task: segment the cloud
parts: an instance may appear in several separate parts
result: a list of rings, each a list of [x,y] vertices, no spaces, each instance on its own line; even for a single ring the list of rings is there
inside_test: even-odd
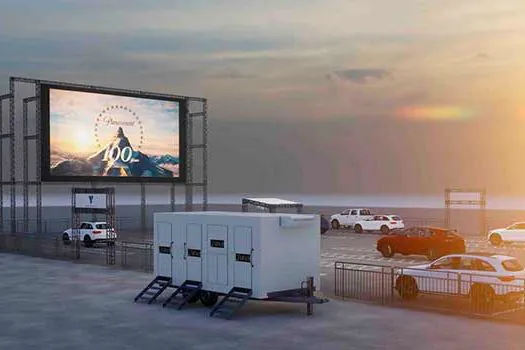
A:
[[[236,69],[230,68],[226,68],[228,69],[222,69],[217,72],[209,74],[208,77],[212,78],[213,79],[250,79],[255,78],[258,76],[256,75],[242,72]]]
[[[481,53],[477,53],[474,57],[475,60],[486,60],[490,58],[490,57],[487,53],[483,52],[479,52]]]
[[[335,76],[335,77],[343,80],[350,81],[357,84],[364,84],[368,83],[370,79],[381,80],[392,77],[391,73],[387,70],[383,69],[346,69],[344,70],[337,70],[329,74],[328,78],[331,79]]]

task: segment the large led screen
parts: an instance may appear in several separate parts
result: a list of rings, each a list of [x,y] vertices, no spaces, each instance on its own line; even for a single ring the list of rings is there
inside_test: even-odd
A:
[[[47,86],[42,89],[44,126],[48,149],[44,157],[43,179],[48,181],[59,180],[71,181],[80,180],[169,181],[181,180],[183,173],[181,136],[183,100],[149,98],[133,95],[110,94],[105,92],[69,89]]]

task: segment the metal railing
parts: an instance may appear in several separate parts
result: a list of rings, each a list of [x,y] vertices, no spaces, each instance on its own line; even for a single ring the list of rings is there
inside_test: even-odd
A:
[[[109,249],[108,243],[104,243],[96,244],[92,247],[84,247],[80,241],[74,241],[69,244],[65,244],[60,236],[30,235],[4,233],[0,235],[0,252],[8,252],[37,257],[64,260],[68,260],[74,262],[101,265],[106,265],[119,268],[128,269],[145,272],[153,272],[153,248],[152,243],[145,242],[117,241],[114,246],[116,259],[113,264],[108,264],[106,257],[106,249]]]
[[[495,318],[501,318],[525,323],[525,279],[510,277],[498,277],[489,273],[458,273],[454,272],[381,265],[346,262],[337,261],[334,267],[334,293],[336,297],[378,303],[384,305],[389,305],[423,309],[430,309],[454,313]]]

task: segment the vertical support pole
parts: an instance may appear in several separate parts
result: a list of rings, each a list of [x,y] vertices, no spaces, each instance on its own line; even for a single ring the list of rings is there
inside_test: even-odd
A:
[[[10,191],[10,205],[11,227],[11,233],[17,233],[16,220],[16,181],[15,174],[16,176],[15,149],[15,78],[10,77],[10,99],[9,106],[10,110],[9,121],[10,145],[10,182],[11,186]]]
[[[185,165],[186,169],[185,204],[185,211],[192,211],[193,207],[193,168],[193,135],[192,137],[193,129],[193,121],[190,115],[190,101],[186,98],[186,111],[185,115],[186,123],[186,154]]]
[[[0,167],[0,232],[4,232],[4,205],[3,201],[4,195],[4,176],[3,167]],[[4,138],[3,127],[3,101],[11,96],[8,94],[0,96],[0,164],[4,164],[3,161],[3,142]]]
[[[142,234],[144,235],[147,229],[146,216],[146,192],[145,183],[142,182],[140,183],[141,187],[141,224]]]
[[[71,190],[71,200],[72,206],[71,204],[72,212],[71,221],[72,235],[71,240],[72,238],[73,252],[73,259],[76,260],[80,259],[80,239],[81,241],[79,223],[80,225],[79,215],[76,209],[76,191],[74,187]]]
[[[313,305],[312,300],[314,293],[314,278],[310,276],[310,277],[307,278],[307,316],[311,316],[313,313]]]
[[[107,265],[115,265],[116,248],[115,245],[115,235],[113,231],[115,227],[115,220],[114,211],[115,207],[114,202],[114,188],[105,188],[106,200],[106,222],[112,229],[106,229],[106,233],[109,240],[106,247],[106,261]]]
[[[41,170],[42,162],[41,158],[42,142],[41,131],[42,133],[41,122],[41,86],[38,80],[35,87],[36,104],[35,108],[36,126],[36,180],[36,210],[37,232],[38,234],[42,233],[42,185]]]
[[[23,232],[28,233],[29,210],[28,206],[29,206],[29,183],[28,156],[28,119],[28,99],[24,98],[23,101],[23,140],[22,139],[23,145],[23,201]]]
[[[208,126],[207,122],[208,106],[208,102],[206,98],[203,102],[203,131],[202,129],[203,135],[202,139],[203,147],[203,158],[202,162],[203,170],[202,168],[203,175],[203,179],[202,196],[203,206],[202,210],[207,212],[208,208],[208,171],[207,152]]]
[[[481,210],[480,217],[480,225],[481,235],[484,236],[486,235],[487,231],[486,209],[486,190],[484,189],[480,191],[480,212]]]
[[[97,222],[97,214],[93,212],[91,216],[91,221],[95,222],[96,220]],[[96,184],[95,182],[91,182],[91,188],[95,189],[96,188]],[[106,194],[106,199],[107,201],[106,206],[106,210],[108,207],[108,200],[109,194]],[[106,218],[106,223],[107,221],[107,216]]]
[[[445,192],[445,226],[446,228],[450,228],[450,189],[446,189]]]
[[[176,187],[175,183],[171,183],[170,190],[170,199],[171,211],[174,212],[176,211],[176,197],[175,193]]]

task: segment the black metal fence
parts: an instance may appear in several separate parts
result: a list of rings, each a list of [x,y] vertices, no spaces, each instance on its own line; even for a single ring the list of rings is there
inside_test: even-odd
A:
[[[387,305],[436,310],[467,315],[505,319],[525,323],[525,279],[511,276],[499,277],[489,272],[475,273],[460,273],[444,271],[347,262],[335,262],[334,290],[335,296],[344,299],[362,300]]]
[[[64,244],[60,235],[56,237],[43,235],[0,233],[0,252],[9,252],[32,256],[54,259],[67,260],[74,262],[81,263],[103,265],[107,265],[120,268],[146,272],[153,272],[153,247],[151,242],[138,241],[134,242],[128,241],[117,241],[113,247],[109,247],[107,243],[101,244],[97,244],[92,247],[86,247],[79,241],[72,242],[72,244]],[[107,257],[107,249],[115,249],[115,257],[114,264],[109,265]]]

